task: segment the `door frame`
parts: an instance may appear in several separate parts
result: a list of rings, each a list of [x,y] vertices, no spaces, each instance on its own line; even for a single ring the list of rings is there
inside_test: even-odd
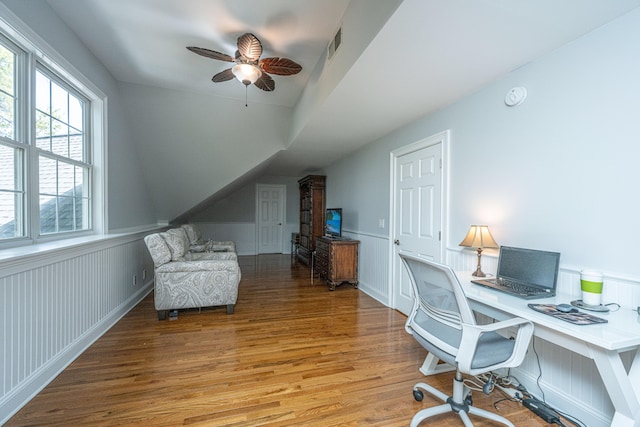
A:
[[[442,166],[440,170],[441,176],[441,193],[440,256],[441,262],[447,264],[447,254],[449,230],[449,204],[450,198],[449,189],[450,169],[449,165],[450,155],[450,129],[443,131],[394,150],[390,152],[390,185],[389,228],[388,251],[389,255],[388,266],[388,284],[388,300],[391,308],[397,309],[396,297],[396,288],[399,284],[395,283],[397,269],[402,267],[401,261],[395,256],[394,243],[396,226],[395,209],[397,201],[396,196],[397,187],[396,178],[396,160],[402,156],[441,143],[441,156]]]
[[[286,225],[286,202],[287,186],[283,184],[265,184],[257,183],[256,186],[255,198],[256,202],[255,215],[255,254],[260,255],[260,224],[261,203],[260,202],[260,190],[265,187],[278,188],[282,193],[281,204],[282,220],[282,224],[280,228],[280,253],[284,253],[284,246],[285,242],[284,237],[284,229]]]

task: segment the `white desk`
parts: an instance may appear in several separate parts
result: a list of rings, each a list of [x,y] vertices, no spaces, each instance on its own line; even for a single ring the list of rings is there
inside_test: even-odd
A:
[[[572,299],[567,295],[560,295],[556,297],[533,300],[525,300],[469,283],[472,277],[470,273],[456,273],[474,310],[490,317],[501,320],[513,317],[520,317],[534,322],[534,335],[540,338],[592,359],[595,363],[615,409],[611,426],[622,427],[640,427],[640,340],[640,324],[638,314],[633,310],[627,309],[606,313],[591,313],[597,316],[605,318],[610,322],[602,325],[575,325],[532,310],[526,305],[530,303],[548,303],[552,304],[567,303]],[[627,372],[620,358],[620,352],[634,351],[631,369]]]

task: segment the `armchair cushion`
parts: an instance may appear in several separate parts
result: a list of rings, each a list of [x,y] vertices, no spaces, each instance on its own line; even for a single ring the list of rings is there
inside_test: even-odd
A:
[[[154,263],[156,266],[160,266],[170,261],[171,261],[171,253],[169,248],[166,243],[165,239],[159,234],[155,233],[144,237],[144,241],[147,246]]]
[[[171,254],[171,260],[174,261],[179,260],[185,256],[189,249],[189,244],[188,239],[185,232],[182,228],[171,229],[161,234],[161,235],[165,240],[170,250]]]
[[[200,240],[201,238],[201,234],[198,228],[192,224],[183,224],[181,227],[184,229],[186,233],[189,240],[190,245],[194,245],[201,244]]]

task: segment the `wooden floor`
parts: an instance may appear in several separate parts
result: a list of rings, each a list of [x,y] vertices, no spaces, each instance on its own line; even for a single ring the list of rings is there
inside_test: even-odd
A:
[[[6,426],[47,425],[252,426],[407,426],[416,411],[440,403],[427,395],[422,403],[414,401],[411,388],[416,382],[425,380],[449,394],[453,374],[448,373],[426,378],[418,372],[426,353],[404,330],[405,316],[384,306],[360,291],[344,285],[331,292],[316,279],[312,286],[308,267],[293,263],[287,255],[240,256],[242,279],[235,313],[227,316],[225,308],[181,311],[177,320],[158,321],[151,295],[130,312],[9,421]],[[515,402],[501,402],[497,407],[517,426],[545,426],[544,422]],[[493,411],[493,402],[503,398],[499,391],[487,396],[475,392],[474,405]],[[462,426],[458,416],[447,414],[423,423],[438,426]],[[498,425],[472,417],[477,427]]]

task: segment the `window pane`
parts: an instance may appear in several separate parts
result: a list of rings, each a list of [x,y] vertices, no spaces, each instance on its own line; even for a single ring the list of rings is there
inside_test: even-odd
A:
[[[40,233],[43,234],[53,233],[57,231],[57,208],[56,197],[52,196],[43,196],[41,195],[39,199],[40,207]]]
[[[15,139],[15,101],[15,54],[0,44],[0,136]]]
[[[70,197],[74,196],[74,166],[60,161],[58,164],[58,195],[66,196]]]
[[[17,154],[16,149],[9,147],[0,145],[0,190],[14,190],[17,188],[16,175],[17,166],[16,161]]]
[[[74,230],[75,219],[74,216],[74,197],[59,197],[58,200],[58,231],[70,231]]]
[[[76,198],[75,214],[76,216],[75,226],[77,230],[85,229],[89,228],[88,218],[88,200],[83,198]]]
[[[84,168],[76,167],[74,169],[74,181],[75,185],[74,190],[74,197],[86,197],[89,195],[85,193],[86,189],[85,188],[85,174],[88,172]]]
[[[36,108],[41,111],[47,114],[50,114],[50,79],[38,71],[36,74]]]
[[[0,239],[12,238],[24,235],[23,228],[22,214],[24,205],[24,195],[22,181],[22,150],[11,147],[0,145]]]
[[[54,82],[51,82],[51,115],[56,118],[64,122],[68,123],[68,108],[69,110],[68,101],[68,92]]]
[[[83,113],[84,109],[83,102],[76,97],[69,93],[69,125],[76,129],[79,133],[83,130],[83,124],[84,120]]]
[[[55,80],[48,77],[44,73],[37,72],[36,97],[37,108],[36,115],[36,132],[37,138],[36,143],[37,147],[77,161],[86,161],[86,139],[84,131],[85,123],[85,102],[65,89],[61,84],[57,84]]]
[[[50,138],[51,126],[51,120],[49,116],[37,110],[36,115],[36,146],[42,150],[51,151],[51,142]]]
[[[68,157],[74,160],[80,161],[84,161],[84,149],[83,151],[84,143],[84,138],[83,134],[79,133],[80,134],[69,134],[69,155]]]
[[[40,189],[39,191],[41,195],[57,195],[57,161],[41,156],[39,158],[39,185]]]
[[[19,231],[19,225],[16,219],[20,211],[19,207],[21,206],[22,194],[18,193],[0,191],[0,239],[13,238],[23,234]]]
[[[52,122],[52,128],[51,151],[54,153],[64,157],[69,157],[69,150],[68,129],[67,125],[59,121],[54,119]]]

